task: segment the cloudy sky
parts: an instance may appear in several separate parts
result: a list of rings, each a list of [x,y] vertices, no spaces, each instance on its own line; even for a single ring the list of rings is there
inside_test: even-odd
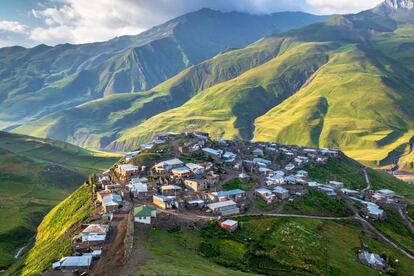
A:
[[[137,34],[151,27],[188,12],[197,10],[204,7],[225,11],[241,11],[259,14],[290,10],[297,10],[320,14],[347,13],[356,12],[373,7],[382,1],[380,0],[0,0],[0,47],[15,45],[32,46],[42,43],[53,45],[61,43],[83,43],[106,40],[116,36]]]

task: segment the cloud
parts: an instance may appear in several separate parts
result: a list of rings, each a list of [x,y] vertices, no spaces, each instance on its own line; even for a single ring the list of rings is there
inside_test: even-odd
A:
[[[135,35],[151,27],[183,14],[203,8],[210,8],[225,11],[239,11],[259,14],[290,10],[298,10],[316,13],[340,13],[355,12],[375,6],[381,0],[245,0],[42,0],[31,12],[32,17],[37,19],[38,24],[29,30],[27,25],[19,28],[17,24],[14,29],[28,32],[28,38],[33,44],[44,43],[53,45],[60,43],[84,43],[107,40],[114,37],[124,35]]]
[[[30,40],[41,43],[54,44],[66,42],[75,43],[83,43],[106,40],[120,35],[135,35],[155,25],[160,24],[174,17],[205,7],[226,11],[234,10],[255,13],[266,13],[284,10],[300,10],[305,4],[304,0],[281,0],[277,1],[271,0],[160,0],[86,0],[51,0],[49,7],[41,9],[32,9],[32,15],[36,18],[42,20],[44,24],[31,30]]]
[[[28,29],[28,27],[27,26],[22,24],[17,21],[12,21],[0,20],[0,32],[20,33],[26,33]]]
[[[372,8],[382,2],[384,1],[382,0],[328,0],[305,0],[313,12],[328,14],[339,13],[351,13]]]

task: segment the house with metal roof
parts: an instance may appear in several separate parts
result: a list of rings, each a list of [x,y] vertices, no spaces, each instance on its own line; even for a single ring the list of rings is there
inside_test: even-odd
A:
[[[86,242],[96,244],[105,242],[107,234],[109,231],[109,227],[108,225],[94,224],[89,224],[81,233],[82,242]]]
[[[359,251],[358,257],[362,264],[366,265],[374,269],[379,270],[385,270],[387,266],[387,264],[385,260],[380,256],[378,254],[367,252],[369,251],[361,251],[360,253]]]
[[[165,209],[179,208],[179,203],[176,198],[175,196],[153,195],[153,204],[160,208]]]
[[[161,187],[161,191],[162,195],[167,196],[174,196],[181,193],[183,189],[179,186],[175,185],[165,185]]]
[[[264,201],[268,204],[270,204],[276,201],[276,195],[272,193],[269,189],[263,188],[259,188],[255,190],[255,195]]]
[[[210,198],[211,198],[214,200],[222,201],[227,199],[231,200],[240,201],[245,199],[246,197],[246,193],[244,190],[238,189],[233,189],[235,190],[221,191],[217,192],[213,192],[210,194]]]
[[[61,258],[59,261],[52,264],[52,268],[55,269],[59,269],[63,272],[67,271],[80,270],[86,271],[90,268],[92,261],[92,256],[90,255],[86,255],[82,256],[70,256]]]
[[[175,159],[167,160],[159,163],[155,165],[155,169],[158,171],[171,171],[171,170],[176,168],[183,167],[184,166],[184,162],[176,158]]]
[[[191,175],[191,172],[189,168],[185,166],[180,167],[176,168],[175,168],[171,170],[172,174],[176,177],[187,177]]]
[[[217,158],[220,157],[221,153],[220,151],[210,148],[203,148],[202,151],[206,156],[217,157]]]
[[[224,216],[238,214],[240,213],[240,209],[237,207],[237,203],[232,200],[227,200],[229,201],[224,201],[208,204],[207,207],[216,215],[220,215]]]
[[[122,197],[118,194],[104,191],[102,192],[97,193],[97,200],[101,203],[103,208],[105,212],[113,212],[117,210],[122,204]]]
[[[134,221],[138,223],[149,224],[151,224],[151,219],[156,217],[156,208],[155,208],[151,206],[141,205],[136,207],[135,207],[133,212],[134,216]]]
[[[224,221],[220,224],[221,228],[222,228],[229,232],[235,232],[233,231],[237,230],[238,225],[238,221],[228,219]]]
[[[134,182],[127,185],[126,186],[128,190],[131,194],[133,197],[137,198],[141,196],[145,196],[148,192],[148,185],[144,183],[136,182]]]
[[[280,199],[283,200],[288,198],[289,196],[289,190],[286,189],[280,186],[277,186],[277,187],[273,189],[273,193]]]

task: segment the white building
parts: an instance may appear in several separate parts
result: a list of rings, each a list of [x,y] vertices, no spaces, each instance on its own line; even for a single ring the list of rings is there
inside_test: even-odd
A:
[[[156,217],[156,210],[154,207],[143,205],[142,205],[134,208],[134,221],[140,223],[147,224],[151,224],[151,219]]]

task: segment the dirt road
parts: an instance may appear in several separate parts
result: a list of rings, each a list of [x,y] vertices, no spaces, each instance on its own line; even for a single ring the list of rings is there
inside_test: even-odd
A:
[[[132,207],[132,203],[126,201],[126,206],[121,210],[114,214],[113,219],[111,223],[111,227],[110,234],[108,238],[103,247],[103,254],[101,257],[93,267],[90,274],[93,275],[116,275],[115,271],[116,271],[124,264],[125,240],[128,223],[129,212]]]

